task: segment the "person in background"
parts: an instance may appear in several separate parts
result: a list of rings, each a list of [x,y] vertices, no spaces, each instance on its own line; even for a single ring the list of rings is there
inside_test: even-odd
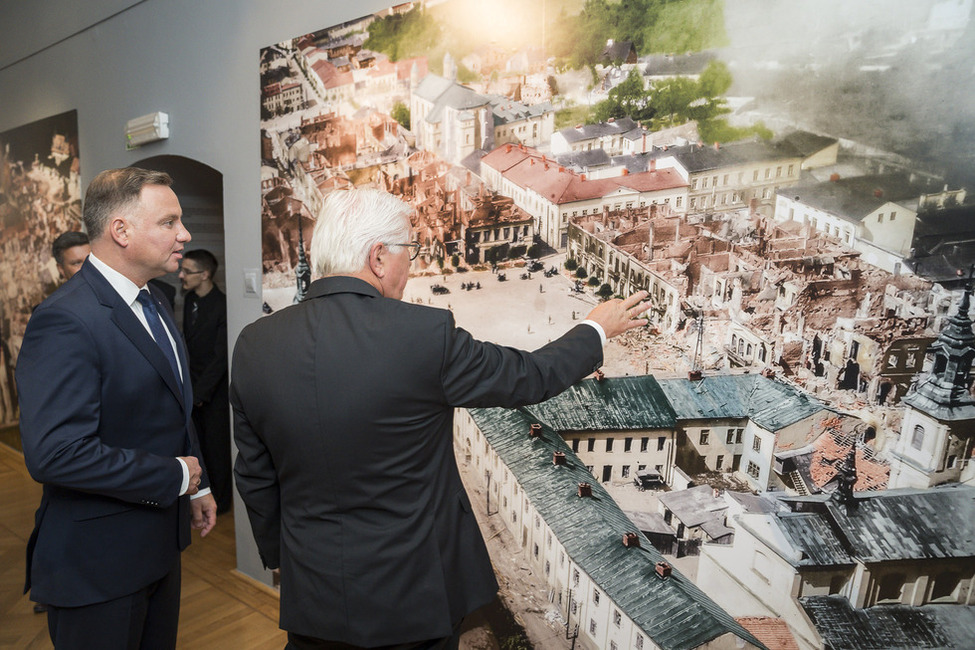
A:
[[[58,236],[52,244],[52,253],[58,270],[64,282],[68,280],[78,272],[90,252],[90,247],[88,235],[80,231],[67,231]]]
[[[246,326],[236,343],[232,366],[231,395],[238,451],[234,473],[265,567],[281,569],[280,626],[288,631],[289,649],[378,647],[455,648],[463,618],[495,598],[497,587],[493,569],[456,465],[452,440],[454,407],[517,407],[551,398],[600,366],[605,339],[646,323],[644,293],[599,304],[586,319],[560,338],[531,353],[478,341],[456,325],[449,311],[402,301],[411,263],[420,249],[410,225],[411,208],[389,194],[372,189],[331,192],[318,218],[311,243],[312,262],[317,276],[304,300]]]
[[[56,649],[170,649],[176,647],[180,594],[180,551],[189,544],[191,526],[206,535],[216,522],[216,506],[209,489],[191,419],[192,399],[186,354],[173,317],[160,295],[146,288],[150,279],[177,270],[184,246],[192,238],[181,222],[181,209],[167,174],[135,168],[103,171],[89,184],[82,214],[92,251],[76,275],[36,309],[27,326],[15,372],[21,412],[19,423],[25,462],[32,477],[44,487],[28,546],[26,587],[33,600],[47,604],[49,634]]]
[[[183,313],[183,332],[187,348],[194,399],[193,417],[218,514],[231,510],[233,500],[228,391],[226,296],[213,282],[219,264],[216,257],[207,250],[198,249],[185,252],[179,276],[185,295]]]

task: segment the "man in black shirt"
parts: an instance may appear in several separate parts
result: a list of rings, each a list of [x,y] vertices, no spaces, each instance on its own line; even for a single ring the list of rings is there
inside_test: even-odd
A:
[[[198,248],[185,253],[179,276],[185,295],[183,314],[183,331],[188,353],[194,399],[193,418],[217,507],[218,514],[228,511],[232,504],[232,481],[228,393],[226,296],[213,282],[218,263],[213,253]]]

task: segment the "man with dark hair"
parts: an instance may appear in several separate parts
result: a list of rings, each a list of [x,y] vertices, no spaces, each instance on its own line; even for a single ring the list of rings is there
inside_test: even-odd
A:
[[[79,272],[36,309],[27,328],[15,371],[21,410],[20,427],[26,467],[44,489],[27,552],[27,582],[33,599],[47,604],[49,633],[57,650],[92,648],[175,648],[180,588],[180,551],[188,545],[191,525],[205,534],[214,526],[216,506],[208,488],[191,419],[192,396],[186,355],[172,314],[159,295],[146,287],[149,280],[177,269],[190,234],[182,225],[180,205],[167,174],[132,167],[101,172],[87,189],[83,216],[91,241],[91,253]]]
[[[231,397],[238,450],[234,474],[265,566],[281,569],[280,627],[288,631],[289,649],[376,647],[427,649],[456,647],[462,618],[494,599],[498,584],[455,462],[452,437],[454,407],[523,406],[556,395],[601,365],[604,339],[645,323],[646,292],[602,303],[565,335],[532,353],[478,341],[455,325],[451,312],[402,301],[411,263],[419,251],[410,223],[411,207],[378,190],[343,190],[330,194],[317,220],[311,244],[312,262],[318,276],[304,300],[246,326],[237,342],[232,365]]]
[[[216,257],[208,250],[198,249],[185,252],[179,276],[185,295],[183,314],[183,332],[187,348],[194,399],[193,417],[218,514],[228,511],[233,503],[228,393],[226,297],[213,281],[218,265]]]
[[[84,261],[90,252],[89,237],[82,231],[67,231],[58,236],[52,244],[52,254],[59,272],[64,281],[70,279],[81,267]]]

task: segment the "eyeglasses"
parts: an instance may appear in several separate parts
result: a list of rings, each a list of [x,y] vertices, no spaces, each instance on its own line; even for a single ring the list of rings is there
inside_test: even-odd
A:
[[[184,275],[191,275],[200,274],[205,272],[205,270],[201,270],[197,271],[186,270],[185,268],[181,268],[179,272],[180,273]]]
[[[398,246],[407,247],[410,252],[410,261],[414,260],[418,255],[420,251],[421,245],[418,241],[407,243],[388,243],[384,244],[388,247],[393,246]]]

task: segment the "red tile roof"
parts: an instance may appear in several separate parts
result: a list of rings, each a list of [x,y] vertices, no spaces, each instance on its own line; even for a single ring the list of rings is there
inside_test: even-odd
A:
[[[737,617],[736,621],[750,632],[770,650],[799,650],[799,646],[787,624],[783,619],[770,617]]]
[[[329,89],[346,85],[350,85],[354,83],[352,72],[340,72],[336,66],[325,60],[321,60],[312,66],[315,72],[322,80],[326,88]]]

